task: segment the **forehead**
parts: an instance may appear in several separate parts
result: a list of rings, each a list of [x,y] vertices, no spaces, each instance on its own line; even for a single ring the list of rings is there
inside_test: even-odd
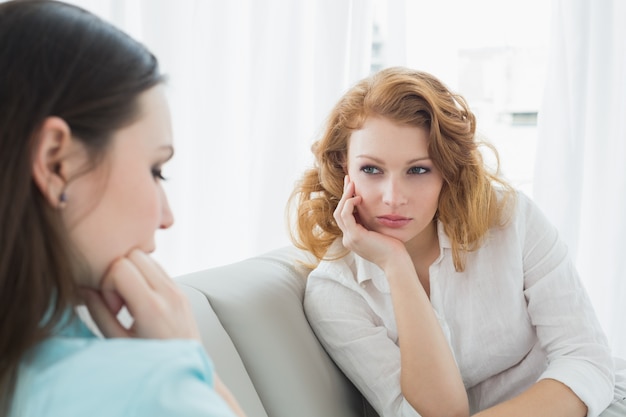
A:
[[[429,142],[428,131],[426,128],[399,123],[387,118],[377,116],[367,118],[360,129],[353,131],[348,140],[348,157],[353,158],[364,154],[368,156],[386,157],[424,157],[428,156],[428,146]]]

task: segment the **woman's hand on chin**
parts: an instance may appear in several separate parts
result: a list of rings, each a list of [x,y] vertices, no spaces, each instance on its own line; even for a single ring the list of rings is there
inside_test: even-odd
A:
[[[194,339],[201,341],[196,322],[187,299],[178,286],[152,258],[136,248],[126,256],[115,261],[111,266],[102,281],[100,290],[83,288],[85,303],[93,319],[105,337],[130,337],[156,339]],[[126,307],[133,320],[132,324],[128,329],[116,318],[122,307]]]
[[[397,255],[404,256],[408,255],[404,243],[397,239],[374,231],[369,230],[360,223],[356,211],[356,207],[361,204],[362,198],[355,195],[355,185],[346,175],[343,194],[335,210],[333,215],[338,226],[343,232],[342,242],[344,247],[356,253],[360,256],[378,265],[380,268],[385,269],[385,264],[396,257]]]

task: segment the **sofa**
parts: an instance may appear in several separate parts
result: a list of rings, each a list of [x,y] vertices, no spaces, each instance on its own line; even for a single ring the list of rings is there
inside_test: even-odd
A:
[[[235,396],[248,417],[371,417],[377,415],[358,391],[336,366],[319,343],[307,322],[302,305],[306,278],[309,271],[301,262],[311,262],[310,255],[291,246],[286,246],[254,257],[223,266],[215,267],[175,278],[189,299],[198,322],[204,345],[214,363],[220,377]]]

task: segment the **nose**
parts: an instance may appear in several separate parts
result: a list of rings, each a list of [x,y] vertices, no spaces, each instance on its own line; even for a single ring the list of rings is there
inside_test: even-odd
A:
[[[166,229],[172,226],[174,222],[174,219],[172,211],[170,207],[168,199],[162,187],[160,191],[161,193],[161,200],[162,204],[161,219],[159,227],[161,229]]]
[[[397,178],[391,177],[384,183],[383,198],[383,203],[393,208],[401,206],[407,203],[408,199],[407,194],[403,187],[402,181]]]

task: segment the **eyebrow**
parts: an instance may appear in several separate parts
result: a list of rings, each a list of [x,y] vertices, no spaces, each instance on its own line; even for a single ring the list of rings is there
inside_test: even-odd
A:
[[[355,156],[357,159],[362,158],[370,159],[371,160],[379,164],[384,164],[384,162],[378,158],[369,155],[363,154]],[[432,159],[428,156],[424,156],[426,157],[420,157],[412,159],[408,161],[407,162],[408,165],[418,162]]]

